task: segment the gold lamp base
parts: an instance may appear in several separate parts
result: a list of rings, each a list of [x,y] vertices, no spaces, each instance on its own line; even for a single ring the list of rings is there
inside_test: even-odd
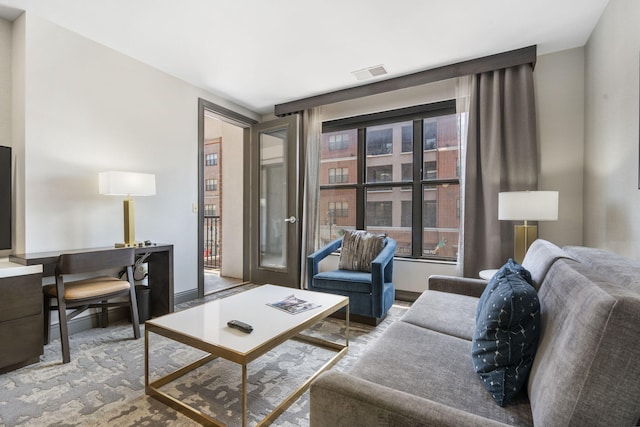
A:
[[[141,245],[135,241],[135,231],[134,204],[134,200],[130,196],[123,201],[124,221],[124,242],[115,244],[115,248],[133,247],[137,247]]]
[[[538,230],[536,225],[528,225],[526,220],[524,225],[518,225],[514,226],[514,261],[521,264],[529,247],[538,237]]]

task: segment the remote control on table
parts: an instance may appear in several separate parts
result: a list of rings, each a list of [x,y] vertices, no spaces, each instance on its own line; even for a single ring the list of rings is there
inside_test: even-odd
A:
[[[231,320],[226,323],[229,327],[237,329],[243,332],[248,333],[252,332],[253,328],[252,326],[246,323],[236,320]]]

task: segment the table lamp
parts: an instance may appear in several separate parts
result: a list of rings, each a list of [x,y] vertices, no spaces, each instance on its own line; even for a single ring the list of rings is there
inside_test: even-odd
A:
[[[558,219],[558,191],[515,191],[513,192],[500,192],[498,203],[498,219],[503,220],[524,221],[524,225],[514,225],[514,260],[521,264],[529,247],[538,237],[537,225],[529,225],[527,221],[554,221]]]
[[[123,202],[124,214],[124,242],[115,244],[116,247],[134,247],[139,246],[135,240],[134,200],[130,196],[147,196],[156,194],[155,183],[155,175],[151,174],[128,172],[107,171],[99,173],[99,193],[105,195],[117,195],[126,196]]]

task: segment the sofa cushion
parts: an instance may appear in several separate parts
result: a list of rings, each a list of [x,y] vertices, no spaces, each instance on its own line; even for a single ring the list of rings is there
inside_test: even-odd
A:
[[[359,271],[371,272],[371,263],[383,249],[384,245],[385,235],[378,235],[367,232],[363,230],[347,230],[344,234],[339,262],[339,269]]]
[[[358,359],[349,373],[361,378],[401,392],[410,394],[513,426],[533,426],[528,398],[524,393],[515,398],[507,409],[496,405],[477,377],[471,366],[471,342],[404,322],[395,322],[386,329],[379,339],[373,342]]]
[[[473,345],[472,349],[473,365],[488,390],[499,405],[503,406],[512,400],[526,382],[534,358],[540,330],[540,305],[528,271],[510,259],[495,275],[488,284],[478,304],[476,326],[472,341]]]
[[[438,291],[426,290],[421,295],[412,305],[412,309],[403,316],[401,320],[428,329],[471,341],[475,329],[476,319],[476,309],[478,302],[478,298],[469,296]]]

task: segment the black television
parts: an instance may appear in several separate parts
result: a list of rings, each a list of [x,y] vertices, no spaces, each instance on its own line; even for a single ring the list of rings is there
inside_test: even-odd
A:
[[[10,147],[0,146],[0,250],[11,249],[12,232],[12,226],[11,222],[12,214],[12,157]]]

